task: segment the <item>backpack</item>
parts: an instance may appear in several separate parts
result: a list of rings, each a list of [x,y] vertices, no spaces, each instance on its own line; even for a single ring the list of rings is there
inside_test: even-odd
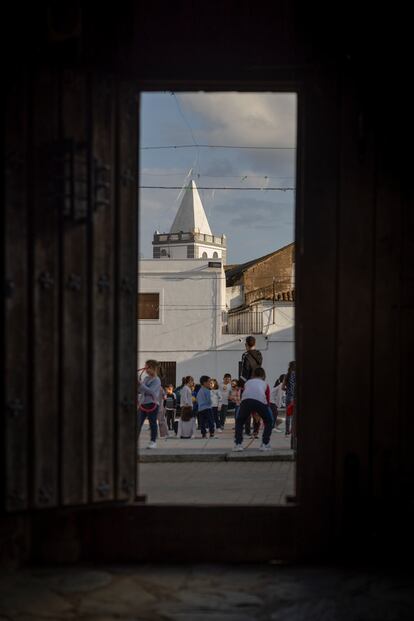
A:
[[[248,367],[250,371],[248,379],[249,379],[253,376],[253,371],[262,364],[262,355],[260,351],[256,350],[252,350],[247,352],[246,351],[245,357]]]

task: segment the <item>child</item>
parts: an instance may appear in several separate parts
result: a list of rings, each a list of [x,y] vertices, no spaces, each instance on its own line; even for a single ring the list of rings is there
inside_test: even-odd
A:
[[[210,389],[211,393],[212,409],[213,417],[216,429],[216,432],[222,432],[220,424],[218,409],[219,409],[220,400],[219,389],[217,379],[211,379]]]
[[[238,380],[231,380],[229,393],[228,398],[228,405],[227,414],[233,414],[234,418],[236,417],[236,410],[240,403],[240,392],[238,386]]]
[[[138,392],[142,395],[139,406],[138,436],[141,431],[144,420],[148,417],[151,433],[150,441],[147,448],[152,449],[156,448],[157,433],[157,419],[161,387],[161,381],[158,375],[159,363],[154,360],[148,360],[145,364],[145,370],[147,374],[143,381],[138,381]]]
[[[296,368],[295,361],[291,361],[289,364],[288,371],[284,379],[282,386],[286,391],[286,410],[289,406],[295,400],[296,384]],[[292,415],[288,416],[286,411],[286,424],[285,435],[290,435],[291,431]]]
[[[229,397],[229,403],[231,400],[233,407],[234,405],[235,412],[234,417],[236,418],[238,410],[239,410],[241,399],[241,391],[240,384],[238,380],[232,380],[231,385],[231,391]]]
[[[195,423],[195,419],[193,415],[193,403],[192,388],[194,384],[193,376],[186,376],[183,380],[183,385],[180,391],[180,421],[178,422],[177,433],[177,437],[187,438],[191,438],[195,437],[195,431],[196,427]]]
[[[174,430],[174,423],[176,411],[176,403],[177,401],[175,393],[173,391],[173,386],[174,385],[170,384],[166,386],[166,392],[164,400],[164,405],[167,424],[169,430]]]
[[[200,422],[198,409],[197,394],[201,387],[200,384],[194,384],[193,382],[192,391],[192,396],[193,412],[193,416],[196,418],[197,422],[197,429],[200,429]]]
[[[193,415],[192,406],[182,405],[180,418],[178,422],[177,432],[177,436],[182,439],[194,438],[196,434],[196,421]],[[181,398],[183,394],[183,388],[181,392]]]
[[[283,401],[282,402],[283,395],[282,384],[285,376],[283,373],[276,381],[271,391],[270,396],[270,408],[271,408],[275,423],[273,431],[281,433],[280,424],[281,418],[278,419],[278,415],[279,411],[282,407]]]
[[[223,382],[219,389],[219,393],[221,404],[220,414],[219,416],[220,427],[223,431],[226,419],[228,407],[228,399],[231,389],[231,384],[230,386],[231,378],[231,374],[227,373],[223,375]]]
[[[203,438],[206,438],[206,426],[209,428],[210,438],[214,438],[214,424],[212,410],[212,403],[210,389],[210,385],[211,381],[210,377],[204,375],[200,377],[200,388],[197,394],[198,411],[200,423],[201,433]]]
[[[266,376],[263,368],[257,367],[253,372],[253,377],[245,383],[242,395],[239,413],[236,419],[235,440],[235,446],[233,450],[238,451],[242,451],[243,429],[246,419],[250,416],[252,412],[256,412],[263,420],[264,424],[262,443],[260,450],[266,451],[271,450],[270,442],[270,438],[272,430],[273,418],[267,402],[266,392],[267,386],[265,379]]]

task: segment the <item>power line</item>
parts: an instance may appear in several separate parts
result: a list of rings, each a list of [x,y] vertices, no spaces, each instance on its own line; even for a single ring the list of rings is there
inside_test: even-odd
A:
[[[274,147],[268,146],[246,145],[214,145],[204,144],[194,143],[196,144],[172,145],[165,145],[143,146],[139,148],[142,150],[154,150],[171,149],[194,148],[201,148],[224,149],[244,149],[267,150],[296,150],[296,147]]]
[[[198,186],[197,189],[200,190],[226,190],[249,191],[293,191],[297,188],[293,187],[226,187]],[[182,190],[181,186],[156,186],[140,185],[138,189],[150,189],[173,190]]]
[[[271,179],[294,179],[294,176],[280,176],[258,175],[245,175],[241,174],[237,175],[212,175],[201,173],[197,173],[197,178],[202,178],[202,177],[218,179],[238,179],[243,181],[249,179],[262,179],[266,180]],[[140,175],[160,177],[182,176],[185,172],[165,173],[156,173],[141,171]]]
[[[190,124],[187,120],[183,112],[178,99],[175,93],[171,91],[171,95],[173,96],[177,106],[179,113],[190,132],[191,136],[192,139],[195,147],[199,146],[194,136],[192,128]]]

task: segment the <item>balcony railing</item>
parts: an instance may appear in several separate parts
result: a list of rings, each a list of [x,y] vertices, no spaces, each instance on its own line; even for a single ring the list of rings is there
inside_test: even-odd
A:
[[[211,235],[195,232],[180,232],[178,233],[170,233],[154,234],[153,244],[164,243],[169,243],[185,241],[203,242],[217,245],[226,246],[226,235],[220,236]]]
[[[228,314],[222,330],[223,334],[263,334],[263,311],[253,311],[249,310],[236,313]]]

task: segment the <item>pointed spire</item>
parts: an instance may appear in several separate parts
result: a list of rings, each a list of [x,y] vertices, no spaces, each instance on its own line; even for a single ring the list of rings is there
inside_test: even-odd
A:
[[[204,234],[212,235],[210,227],[195,182],[192,180],[188,186],[184,190],[183,198],[169,233],[190,232],[196,231]]]

